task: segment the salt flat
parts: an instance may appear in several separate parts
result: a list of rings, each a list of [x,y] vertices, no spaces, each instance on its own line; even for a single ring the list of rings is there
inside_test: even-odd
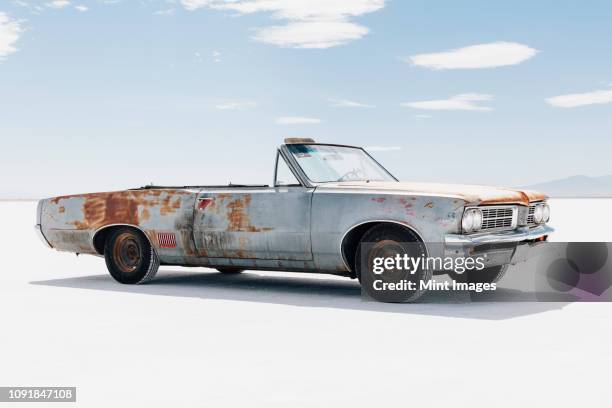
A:
[[[158,406],[257,407],[368,406],[393,403],[424,406],[516,407],[521,406],[609,406],[607,368],[612,362],[612,305],[608,303],[456,303],[440,297],[433,303],[394,305],[361,301],[356,281],[321,275],[249,272],[239,276],[225,276],[203,268],[189,269],[163,267],[150,285],[124,286],[110,280],[102,258],[64,254],[45,248],[34,234],[35,202],[0,202],[2,270],[0,277],[0,386],[78,386],[77,406],[94,407],[125,406]],[[612,237],[612,219],[606,216],[612,200],[551,200],[554,240],[609,241]]]

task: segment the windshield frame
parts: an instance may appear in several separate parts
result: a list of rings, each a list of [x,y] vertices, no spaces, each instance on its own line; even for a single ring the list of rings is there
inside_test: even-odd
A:
[[[339,181],[332,181],[334,180],[317,182],[311,180],[302,168],[292,153],[289,149],[287,144],[282,144],[281,150],[286,159],[287,163],[291,167],[293,168],[295,174],[301,182],[310,187],[332,183],[340,183],[355,182],[355,180]],[[324,143],[297,143],[294,145],[302,145],[307,146],[311,145],[316,146],[327,146],[336,147],[351,148],[360,150],[369,158],[381,169],[395,181],[399,183],[399,180],[373,157],[362,147],[349,145]]]

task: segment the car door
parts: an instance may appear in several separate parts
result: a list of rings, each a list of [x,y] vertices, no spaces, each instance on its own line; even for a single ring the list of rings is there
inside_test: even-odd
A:
[[[196,247],[200,255],[211,258],[230,258],[280,260],[312,260],[310,233],[312,189],[307,188],[296,182],[277,183],[275,178],[275,187],[231,187],[213,190],[203,190],[198,194],[194,220],[194,235]],[[281,156],[276,164],[287,166]]]

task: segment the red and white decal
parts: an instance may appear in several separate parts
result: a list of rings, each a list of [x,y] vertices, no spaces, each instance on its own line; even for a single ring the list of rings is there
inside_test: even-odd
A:
[[[174,233],[168,232],[157,232],[157,237],[159,244],[160,248],[176,248],[177,244],[176,243],[176,237]]]
[[[203,211],[212,203],[213,199],[211,198],[200,198],[198,204],[198,209],[201,211]]]

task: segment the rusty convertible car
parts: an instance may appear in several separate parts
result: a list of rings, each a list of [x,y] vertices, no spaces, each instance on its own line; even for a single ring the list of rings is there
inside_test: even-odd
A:
[[[47,245],[60,251],[103,256],[110,274],[120,283],[131,284],[144,283],[153,278],[160,265],[200,266],[214,268],[223,273],[238,273],[245,269],[327,273],[360,278],[360,242],[376,242],[380,251],[401,241],[419,243],[431,255],[486,254],[485,270],[469,272],[468,278],[473,281],[492,282],[498,280],[521,248],[546,239],[553,230],[546,225],[550,212],[544,195],[535,192],[477,186],[400,182],[361,147],[316,143],[311,139],[286,139],[277,150],[272,185],[164,186],[148,186],[123,191],[62,196],[42,200],[38,203],[36,230]],[[416,300],[424,291],[417,291],[407,300]]]

